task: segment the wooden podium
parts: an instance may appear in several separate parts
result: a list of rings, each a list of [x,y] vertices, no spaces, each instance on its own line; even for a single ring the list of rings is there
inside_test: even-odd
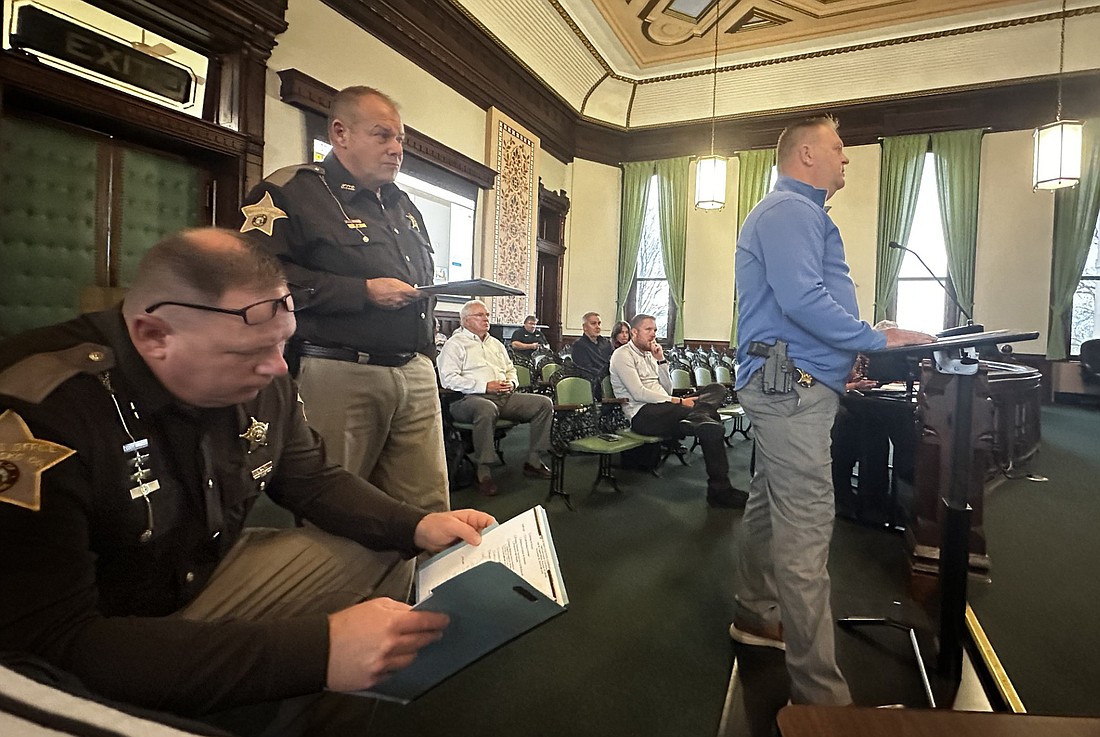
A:
[[[943,702],[950,703],[961,677],[968,572],[971,566],[970,546],[977,540],[984,557],[984,536],[973,534],[973,502],[980,504],[993,437],[994,409],[988,386],[988,368],[983,373],[978,349],[1037,338],[1038,332],[1019,333],[1003,330],[953,335],[926,345],[900,347],[869,354],[872,366],[879,355],[887,361],[903,356],[908,363],[921,363],[921,390],[918,397],[920,436],[918,452],[917,488],[933,499],[918,499],[913,538],[933,543],[938,532],[939,549],[934,570],[938,570],[940,607],[937,672],[952,691]],[[883,625],[906,628],[901,623],[879,618],[850,617],[840,621],[846,626]],[[912,627],[909,633],[931,706],[936,704]],[[935,457],[926,467],[934,469],[934,488],[926,470],[922,478],[921,453]],[[976,518],[980,534],[980,513]]]

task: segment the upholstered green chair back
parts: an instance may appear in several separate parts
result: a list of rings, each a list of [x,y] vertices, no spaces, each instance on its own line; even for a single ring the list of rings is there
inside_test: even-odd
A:
[[[593,403],[593,397],[591,384],[586,378],[578,377],[565,377],[559,381],[556,387],[556,403],[560,405],[588,405]]]

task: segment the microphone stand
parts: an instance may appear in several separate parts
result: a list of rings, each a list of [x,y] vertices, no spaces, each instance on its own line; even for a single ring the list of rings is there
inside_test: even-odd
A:
[[[938,283],[952,303],[966,319],[966,325],[953,328],[937,333],[937,337],[947,337],[984,332],[984,326],[980,325],[975,326],[972,316],[961,304],[957,298],[938,276],[934,273],[917,252],[895,241],[888,242],[888,247],[897,250],[901,250],[913,255],[934,280]]]

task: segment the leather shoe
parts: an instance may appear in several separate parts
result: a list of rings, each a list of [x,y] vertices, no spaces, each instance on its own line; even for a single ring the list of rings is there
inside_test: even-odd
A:
[[[477,484],[479,493],[484,496],[491,497],[498,495],[498,489],[493,477],[486,477],[486,478],[478,480]]]
[[[707,502],[710,506],[714,507],[738,509],[743,509],[747,501],[748,493],[742,490],[731,487],[730,488],[718,491],[708,490],[707,497]]]
[[[523,474],[528,477],[547,479],[552,479],[552,472],[545,464],[540,463],[536,466],[528,463],[524,463],[523,468]]]

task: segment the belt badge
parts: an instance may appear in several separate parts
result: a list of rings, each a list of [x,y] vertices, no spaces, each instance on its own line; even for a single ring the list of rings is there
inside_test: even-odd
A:
[[[251,423],[247,429],[238,436],[249,441],[249,453],[253,452],[262,446],[268,446],[267,435],[270,423],[266,422],[261,422],[254,417],[250,417]]]
[[[35,438],[22,418],[12,410],[6,410],[0,416],[0,502],[13,504],[34,511],[40,510],[40,492],[41,476],[44,471],[73,455],[76,451],[50,441]]]

